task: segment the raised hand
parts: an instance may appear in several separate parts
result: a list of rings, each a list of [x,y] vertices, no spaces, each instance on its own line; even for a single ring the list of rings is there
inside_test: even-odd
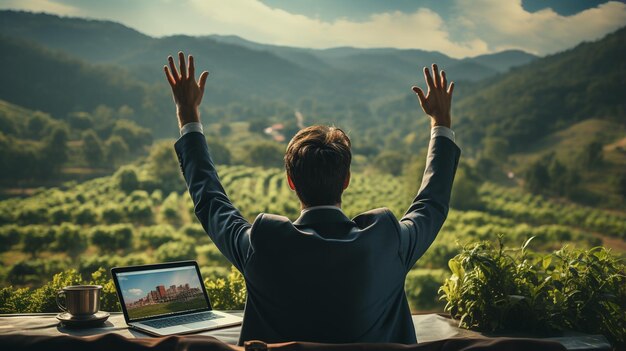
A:
[[[448,87],[446,75],[444,71],[439,72],[437,65],[433,63],[432,67],[434,80],[427,66],[424,69],[424,75],[428,87],[428,91],[426,95],[419,87],[413,85],[412,89],[416,94],[425,113],[431,117],[431,126],[442,126],[451,127],[451,119],[450,112],[452,95],[454,88],[454,81]]]
[[[199,78],[199,82],[196,82],[195,75],[194,58],[190,54],[188,60],[190,66],[186,66],[184,53],[178,52],[180,73],[178,72],[173,60],[172,55],[168,57],[169,68],[165,64],[164,71],[167,79],[171,87],[175,104],[176,102],[179,127],[191,122],[199,122],[199,114],[198,107],[201,103],[207,78],[209,73],[203,70]]]

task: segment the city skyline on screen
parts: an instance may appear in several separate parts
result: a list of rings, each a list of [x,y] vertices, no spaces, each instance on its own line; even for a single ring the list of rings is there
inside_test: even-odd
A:
[[[170,270],[146,273],[133,272],[132,274],[124,273],[118,273],[118,280],[124,299],[125,304],[133,303],[145,297],[149,292],[157,290],[157,286],[164,286],[166,289],[172,286],[184,286],[188,285],[189,288],[200,288],[201,283],[197,276],[195,267],[183,267]]]

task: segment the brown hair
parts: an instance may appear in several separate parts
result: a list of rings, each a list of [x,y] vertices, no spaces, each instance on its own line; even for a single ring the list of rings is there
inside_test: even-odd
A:
[[[349,173],[351,161],[351,143],[349,138],[341,129],[331,126],[315,125],[300,130],[292,139],[289,144],[284,158],[286,171],[294,184],[296,192],[301,202],[306,206],[332,205],[340,203],[344,184]]]

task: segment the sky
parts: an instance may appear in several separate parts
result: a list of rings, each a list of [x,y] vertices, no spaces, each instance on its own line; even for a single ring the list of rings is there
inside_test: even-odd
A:
[[[176,0],[175,0],[0,0],[0,8],[52,13],[67,16],[112,20],[156,37],[178,34],[197,35],[235,35],[261,43],[301,47],[322,48],[349,46],[366,48],[379,47],[412,48],[440,52],[458,58],[496,52],[508,49],[518,49],[539,55],[544,55],[568,49],[583,41],[595,40],[626,25],[626,0],[613,1],[599,0]]]
[[[118,281],[124,297],[125,303],[133,302],[146,296],[149,291],[156,290],[156,286],[160,285],[164,285],[166,289],[173,285],[180,285],[189,284],[191,288],[199,288],[201,283],[197,277],[197,273],[195,267],[187,267],[184,269],[177,269],[173,271],[157,272],[153,273],[125,275],[126,274],[118,274]]]

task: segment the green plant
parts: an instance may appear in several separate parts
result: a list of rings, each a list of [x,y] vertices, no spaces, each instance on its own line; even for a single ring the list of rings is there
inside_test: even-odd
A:
[[[445,309],[455,318],[459,318],[459,327],[488,331],[514,331],[549,332],[559,330],[573,330],[590,333],[601,333],[620,346],[626,343],[626,285],[625,267],[621,260],[602,247],[587,249],[571,249],[566,247],[549,254],[534,254],[528,248],[532,237],[525,242],[520,249],[506,249],[502,243],[502,236],[499,236],[499,244],[496,249],[490,242],[482,242],[466,245],[459,254],[448,262],[452,275],[446,279],[440,290],[441,298],[447,301]]]
[[[195,248],[190,242],[186,241],[179,240],[179,241],[168,242],[160,246],[156,251],[156,256],[159,261],[166,262],[195,259],[196,255]]]
[[[36,289],[26,288],[18,288],[11,286],[0,288],[0,313],[24,313],[59,312],[55,301],[57,293],[63,286],[78,284],[93,284],[102,286],[101,309],[107,311],[121,311],[114,284],[104,268],[98,268],[89,275],[90,279],[83,279],[77,271],[72,269],[55,274],[51,281]],[[246,296],[245,282],[241,273],[231,266],[231,272],[225,277],[213,279],[205,279],[204,283],[212,303],[212,307],[218,309],[243,309],[245,304]]]
[[[247,294],[245,282],[242,274],[232,266],[231,271],[227,277],[214,280],[205,279],[204,282],[207,292],[211,300],[212,307],[216,309],[229,310],[240,310],[244,308]]]

